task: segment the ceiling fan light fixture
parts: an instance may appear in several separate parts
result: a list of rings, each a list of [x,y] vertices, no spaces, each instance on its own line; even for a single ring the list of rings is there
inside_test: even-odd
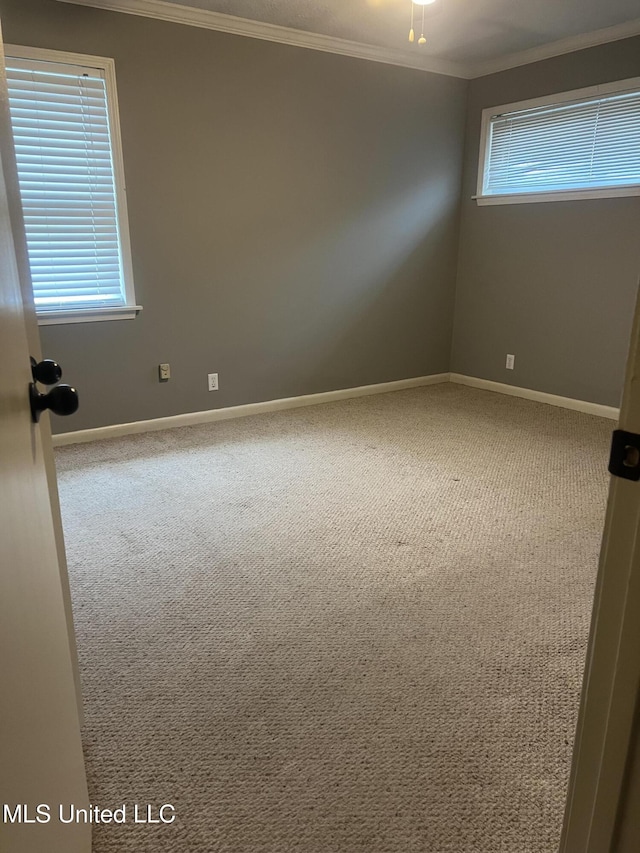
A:
[[[411,0],[411,18],[409,36],[409,42],[411,43],[415,42],[414,20],[414,11],[416,5],[422,7],[422,25],[420,38],[418,40],[418,45],[422,46],[422,45],[426,44],[426,39],[424,35],[425,6],[433,4],[437,0]]]

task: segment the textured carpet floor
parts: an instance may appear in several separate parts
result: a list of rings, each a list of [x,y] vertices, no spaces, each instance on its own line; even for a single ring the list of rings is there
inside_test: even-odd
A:
[[[57,457],[86,704],[85,746],[92,802],[101,805],[174,803],[178,817],[171,826],[115,825],[94,828],[94,853],[553,853],[559,836],[606,496],[606,466],[610,421],[450,384],[59,450]]]

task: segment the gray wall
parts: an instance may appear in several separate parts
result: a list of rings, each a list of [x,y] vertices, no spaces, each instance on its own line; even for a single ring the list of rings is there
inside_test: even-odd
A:
[[[79,429],[442,372],[449,369],[467,83],[461,80],[223,34],[195,28],[43,0],[1,0],[0,7],[6,42],[115,57],[116,62],[136,294],[145,311],[135,320],[41,327],[44,352],[62,363],[66,378],[79,386],[82,409],[69,420],[53,419],[55,430]],[[165,385],[157,382],[157,364],[170,361],[173,379]],[[221,391],[208,393],[205,374],[218,371]]]
[[[452,371],[565,396],[615,406],[619,404],[640,267],[640,197],[480,207],[470,198],[476,191],[481,111],[487,107],[640,75],[640,37],[566,55],[471,81],[464,172],[460,249],[451,366]],[[516,354],[516,369],[505,370],[505,353]]]
[[[145,308],[136,320],[41,327],[44,353],[59,360],[82,394],[81,412],[66,421],[53,418],[54,430],[79,429],[441,372],[449,370],[608,405],[618,405],[640,264],[640,198],[479,207],[470,199],[476,187],[480,120],[482,108],[640,74],[640,38],[616,42],[482,78],[471,82],[146,19],[43,0],[0,0],[6,42],[115,57],[116,62],[137,299]],[[170,361],[173,379],[167,384],[157,382],[157,363]],[[206,391],[206,373],[219,372],[221,391]],[[465,146],[461,228],[458,234],[463,142]],[[505,353],[516,354],[516,370],[505,370]]]

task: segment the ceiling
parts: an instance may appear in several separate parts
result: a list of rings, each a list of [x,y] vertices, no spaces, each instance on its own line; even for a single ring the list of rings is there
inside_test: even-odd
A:
[[[466,78],[472,78],[568,52],[640,34],[640,0],[438,0],[425,7],[415,6],[416,42],[421,30],[422,8],[425,12],[425,46],[408,43],[412,0],[58,0],[64,3],[88,6],[169,21],[261,39]]]
[[[431,57],[465,64],[486,62],[516,52],[537,48],[548,43],[635,21],[640,33],[640,0],[504,0],[436,0],[433,5],[425,7],[425,35],[428,43],[423,47],[407,44],[411,0],[172,0],[183,6],[204,9],[237,17],[390,49],[419,51]],[[422,10],[416,7],[417,31]]]

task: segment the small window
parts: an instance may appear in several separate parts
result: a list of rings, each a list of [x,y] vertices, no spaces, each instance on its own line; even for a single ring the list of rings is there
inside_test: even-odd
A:
[[[122,158],[120,142],[113,60],[44,50],[7,46],[6,69],[11,117],[35,305],[40,324],[134,317],[138,309],[134,298]]]
[[[483,114],[480,163],[477,200],[479,204],[526,202],[632,195],[640,194],[640,78],[485,110]]]

